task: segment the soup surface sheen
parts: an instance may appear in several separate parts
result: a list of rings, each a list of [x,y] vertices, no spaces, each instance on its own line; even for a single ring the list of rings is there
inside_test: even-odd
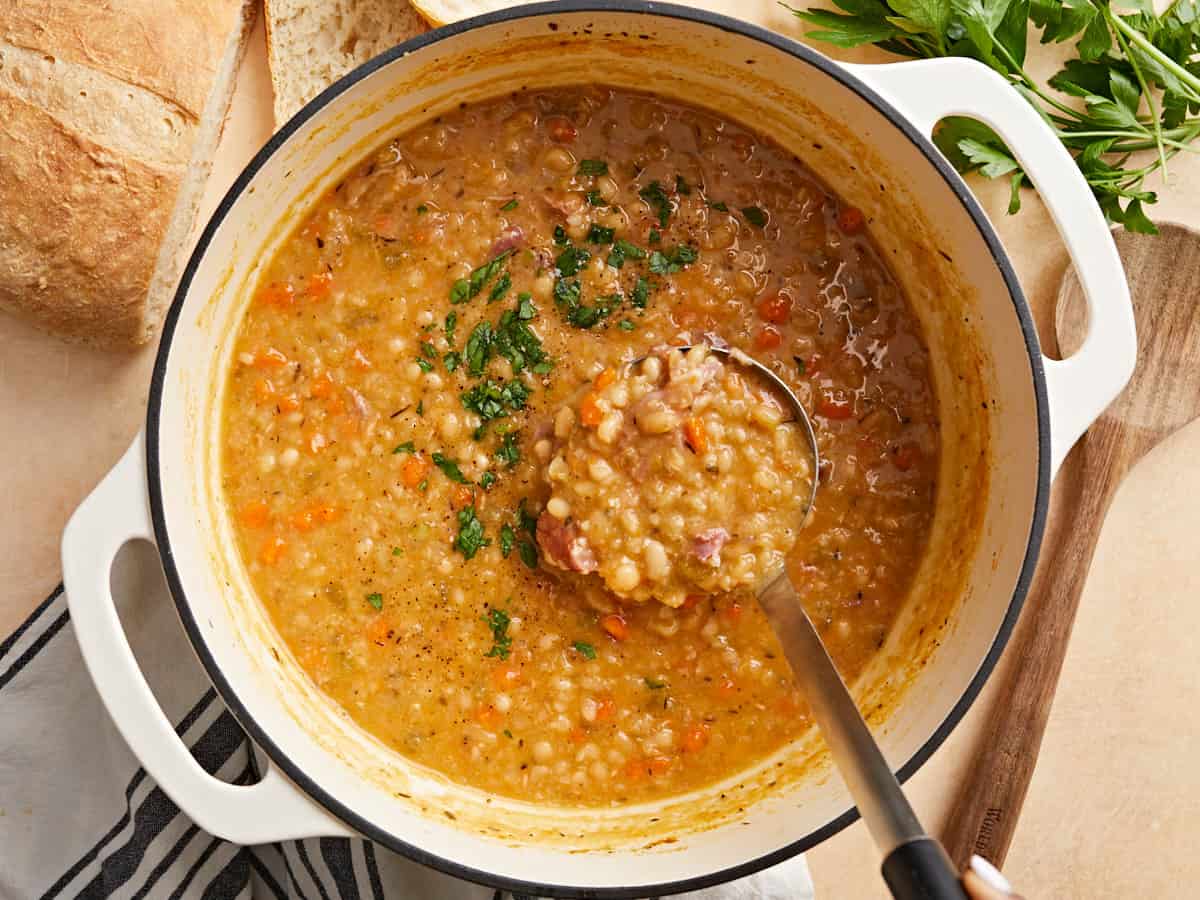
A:
[[[714,335],[766,363],[792,386],[811,412],[822,451],[818,502],[788,555],[788,566],[840,670],[852,679],[882,645],[921,560],[934,505],[939,430],[926,350],[916,319],[865,231],[862,213],[844,205],[791,155],[738,124],[683,104],[625,91],[593,87],[525,93],[465,107],[399,136],[365,160],[314,206],[267,267],[240,327],[223,410],[222,482],[250,580],[301,667],[360,724],[398,752],[465,784],[529,801],[582,805],[618,804],[677,794],[736,774],[806,731],[810,721],[769,627],[750,595],[688,596],[680,607],[620,602],[595,579],[569,579],[539,558],[535,523],[550,495],[543,477],[556,412],[601,372],[659,347]],[[688,484],[682,481],[647,520],[669,533]],[[779,473],[729,470],[748,496],[771,489]],[[753,522],[725,523],[731,532],[752,531]]]

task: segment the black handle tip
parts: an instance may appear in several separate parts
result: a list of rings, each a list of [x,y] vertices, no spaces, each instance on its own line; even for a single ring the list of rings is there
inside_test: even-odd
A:
[[[887,856],[882,865],[882,874],[893,896],[899,900],[968,900],[958,876],[942,846],[933,838],[925,837],[900,845]]]

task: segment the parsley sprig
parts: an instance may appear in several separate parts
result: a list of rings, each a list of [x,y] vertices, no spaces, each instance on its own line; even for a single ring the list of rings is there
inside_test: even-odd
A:
[[[1147,0],[970,0],[833,0],[845,14],[819,9],[791,10],[814,27],[807,36],[845,48],[873,43],[894,54],[916,58],[963,56],[978,59],[1005,76],[1040,113],[1071,152],[1107,218],[1131,231],[1157,233],[1142,207],[1158,198],[1143,185],[1148,175],[1166,169],[1169,159],[1190,146],[1200,135],[1200,0],[1175,0],[1159,14]],[[941,125],[934,140],[960,171],[977,171],[989,178],[1008,177],[1011,187],[1009,213],[1018,212],[1026,174],[1004,142],[988,127],[970,119],[950,118]],[[1041,43],[1060,43],[1077,38],[1077,55],[1043,85],[1024,69],[1030,25],[1041,31]],[[1153,150],[1151,159],[1131,155]]]

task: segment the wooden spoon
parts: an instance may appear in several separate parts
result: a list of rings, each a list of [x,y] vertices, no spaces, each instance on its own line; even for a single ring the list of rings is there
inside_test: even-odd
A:
[[[972,767],[953,806],[944,834],[945,848],[960,868],[974,852],[1001,866],[1006,856],[1033,772],[1082,591],[1108,507],[1124,476],[1149,450],[1200,414],[1200,233],[1175,225],[1164,225],[1158,237],[1120,232],[1115,239],[1128,275],[1138,329],[1138,359],[1131,382],[1066,458],[1054,489],[1062,494],[1064,513],[1045,536],[1040,563],[1007,654],[1015,660],[997,697],[1004,697],[989,714]],[[1067,355],[1081,344],[1088,327],[1078,281],[1072,269],[1064,278],[1058,298],[1056,329],[1060,346]]]

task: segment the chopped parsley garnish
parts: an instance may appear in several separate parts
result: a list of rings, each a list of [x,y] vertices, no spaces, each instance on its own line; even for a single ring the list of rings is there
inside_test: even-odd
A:
[[[486,655],[488,657],[495,657],[505,661],[511,652],[512,638],[507,634],[510,623],[510,616],[506,611],[494,608],[490,608],[482,619],[488,626],[492,633],[493,639],[493,645]]]
[[[768,220],[767,214],[760,208],[756,206],[748,206],[741,209],[742,214],[751,224],[759,228],[764,228]]]
[[[722,201],[716,202],[709,202],[708,205],[711,209],[723,212],[728,212],[729,209],[726,203]]]
[[[508,738],[513,740],[513,734],[510,729],[506,728],[501,732]]]
[[[414,443],[410,440],[397,445],[392,451],[393,454],[400,454],[405,453],[412,454],[416,452]]]
[[[676,175],[675,189],[678,194],[683,195],[690,195],[692,190],[691,186],[682,175]]]
[[[500,207],[500,211],[510,211],[515,210],[519,204],[518,199],[514,198],[509,201]]]
[[[597,657],[597,652],[594,646],[589,643],[581,641],[575,641],[573,644],[574,649],[578,652],[585,658],[589,660],[595,660]]]
[[[664,689],[667,686],[665,681],[648,677],[644,677],[644,682],[649,689],[654,690]]]
[[[622,268],[627,259],[640,260],[646,257],[646,251],[623,239],[617,239],[607,259],[607,265],[618,269]]]
[[[404,555],[404,550],[397,546],[393,546],[391,550],[391,555],[394,557],[398,557]]]
[[[636,324],[632,321],[628,319],[623,319],[618,323],[618,327],[623,331],[630,332],[636,330]]]
[[[383,597],[381,593],[375,592],[367,595],[366,598],[367,602],[376,610],[381,610],[383,606]]]
[[[490,321],[481,321],[475,327],[468,338],[465,349],[465,356],[468,366],[469,373],[474,377],[482,376],[493,353],[492,346],[494,335]]]
[[[423,341],[420,345],[423,357],[424,356],[431,359],[435,359],[438,355],[437,350],[433,343],[428,341]]]
[[[593,189],[586,192],[585,196],[588,204],[597,207],[604,207],[608,205],[597,190]]]
[[[510,274],[506,271],[499,278],[489,294],[488,302],[494,302],[503,298],[512,285],[512,280]]]
[[[519,410],[525,407],[530,391],[520,380],[505,381],[488,378],[461,394],[461,400],[464,408],[477,414],[484,422],[507,416],[510,411]]]
[[[556,225],[553,231],[553,237],[555,244],[564,245],[568,243],[568,238],[564,228],[560,225]]]
[[[494,331],[493,342],[494,349],[509,362],[513,373],[517,374],[529,367],[543,374],[553,366],[542,347],[542,342],[527,323],[536,315],[537,310],[530,297],[526,296],[515,309],[507,310],[502,314]]]
[[[425,373],[432,371],[433,367],[429,361],[423,358],[417,358],[416,361],[421,371]]]
[[[473,270],[468,277],[455,282],[450,291],[450,299],[453,304],[465,303],[479,294],[486,285],[501,272],[506,261],[513,251],[508,249],[483,265]]]
[[[488,490],[497,481],[497,477],[492,471],[487,471],[481,476],[480,483],[480,487],[484,490]]]
[[[537,524],[537,517],[529,513],[525,508],[526,498],[522,498],[517,508],[517,530],[528,533],[531,538],[536,538]],[[516,542],[518,553],[524,564],[531,569],[536,569],[538,565],[538,552],[534,540],[521,540]],[[515,541],[516,533],[511,536]],[[501,548],[503,553],[503,542]]]
[[[515,541],[515,533],[511,525],[506,523],[501,527],[499,535],[499,546],[503,558],[507,559],[511,554]]]
[[[528,292],[519,292],[518,297],[517,315],[520,320],[527,321],[531,320],[535,317],[537,310],[532,300],[532,295]]]
[[[416,211],[420,216],[428,212],[429,208],[426,204],[422,203],[416,207]]]
[[[555,282],[554,291],[555,302],[561,306],[571,307],[579,302],[581,294],[581,288],[578,280],[560,278]]]
[[[585,249],[568,245],[558,256],[555,261],[556,268],[564,276],[572,276],[578,273],[589,260],[591,256],[590,252]]]
[[[651,228],[648,233],[647,241],[651,244],[655,244],[661,242],[661,234],[657,229]]]
[[[666,227],[672,211],[672,204],[666,192],[659,181],[655,180],[648,185],[639,190],[639,197],[656,212],[661,227]]]
[[[495,452],[495,456],[497,460],[503,463],[509,468],[514,467],[520,460],[521,456],[521,452],[517,442],[519,435],[516,431],[506,433],[503,437],[500,445]]]
[[[678,245],[666,253],[655,251],[650,254],[649,268],[652,273],[662,275],[675,273],[691,263],[695,262],[698,257],[698,251],[693,247],[686,245]]]
[[[650,288],[650,283],[645,277],[639,277],[630,295],[630,300],[633,306],[640,308],[645,308],[647,304],[648,295]]]
[[[475,507],[467,507],[458,512],[459,531],[455,541],[455,548],[468,560],[472,559],[480,549],[490,545],[491,539],[485,537],[483,523],[477,518]],[[507,628],[507,616],[505,626]]]
[[[455,333],[457,325],[457,312],[451,311],[445,316],[444,327],[445,337],[448,345],[453,346],[455,339]]]
[[[577,174],[587,176],[602,176],[608,174],[608,163],[602,160],[590,159],[585,159],[580,161],[577,172]]]
[[[518,553],[523,563],[530,569],[536,569],[538,566],[538,554],[535,545],[529,541],[522,540],[518,544]]]
[[[468,484],[470,483],[462,473],[457,462],[453,460],[449,459],[439,452],[434,452],[431,456],[433,463],[452,481],[461,484]]]
[[[793,359],[797,367],[798,372],[801,376],[806,374],[806,364],[804,359],[798,356],[793,356]]]
[[[589,243],[596,244],[609,244],[613,243],[615,233],[613,228],[604,227],[597,224],[592,224],[589,229],[586,238]]]
[[[517,516],[518,528],[527,532],[532,536],[536,536],[537,522],[537,517],[529,513],[525,507],[526,499],[522,498],[518,505]]]
[[[596,298],[595,305],[577,303],[567,309],[567,321],[572,325],[579,328],[590,329],[609,315],[622,304],[623,298],[619,293]]]
[[[448,372],[453,372],[461,365],[461,355],[456,351],[450,351],[443,356],[443,362]]]
[[[417,402],[416,411],[417,415],[423,417],[424,413],[424,407],[423,398]]]
[[[423,493],[427,491],[428,485],[428,479],[426,478],[421,481],[418,485],[418,490]]]

